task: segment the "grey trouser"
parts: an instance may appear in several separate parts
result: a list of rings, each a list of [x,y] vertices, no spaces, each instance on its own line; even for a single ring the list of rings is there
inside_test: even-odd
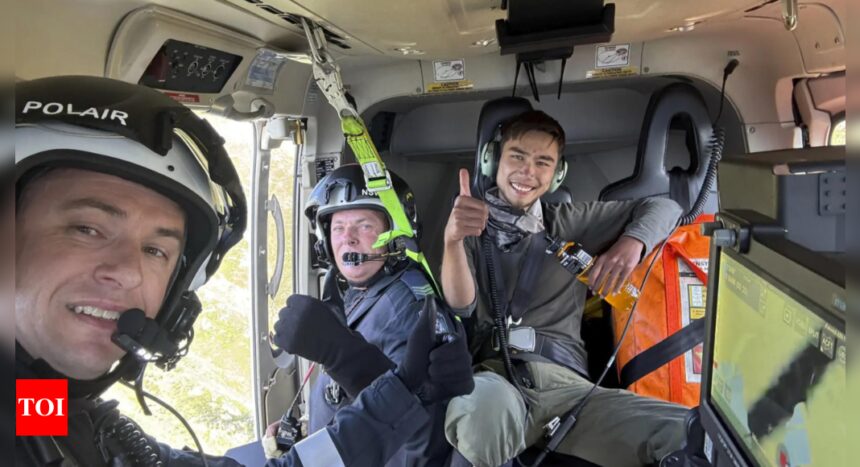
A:
[[[447,439],[462,455],[477,467],[497,467],[543,438],[543,426],[556,416],[561,416],[579,402],[594,384],[567,368],[550,363],[528,362],[527,367],[535,384],[534,389],[523,389],[529,404],[528,411],[520,393],[504,377],[491,371],[480,371],[475,376],[475,389],[471,394],[452,399],[447,409],[445,427]],[[638,466],[656,463],[665,455],[680,448],[685,438],[684,419],[688,409],[682,406],[636,395],[628,391],[597,387],[573,428],[558,448],[558,452],[579,457],[606,467]]]

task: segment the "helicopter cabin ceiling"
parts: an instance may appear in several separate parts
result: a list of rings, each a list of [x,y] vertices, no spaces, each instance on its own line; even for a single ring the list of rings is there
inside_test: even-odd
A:
[[[299,16],[312,19],[325,27],[333,54],[341,56],[372,55],[394,57],[433,59],[455,56],[471,56],[489,53],[498,54],[499,48],[496,39],[495,20],[506,18],[507,12],[501,9],[501,0],[382,0],[345,2],[341,0],[223,0],[293,32],[300,32]],[[773,0],[722,0],[715,2],[680,0],[612,0],[616,8],[614,42],[647,41],[671,35],[705,22],[740,18],[748,11],[773,2]]]

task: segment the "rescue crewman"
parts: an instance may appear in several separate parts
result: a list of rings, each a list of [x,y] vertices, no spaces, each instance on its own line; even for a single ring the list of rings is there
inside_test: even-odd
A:
[[[192,325],[201,307],[193,292],[215,273],[224,254],[239,241],[244,230],[247,211],[240,182],[217,134],[189,109],[152,89],[104,78],[73,76],[45,78],[16,84],[15,164],[16,168],[15,281],[16,379],[68,379],[68,436],[16,437],[16,465],[154,465],[203,466],[199,453],[174,450],[144,434],[134,422],[118,412],[115,401],[103,401],[98,396],[121,378],[135,378],[144,368],[143,360],[175,365],[192,335]],[[209,466],[238,466],[229,458],[208,458]],[[138,359],[138,350],[150,355]]]
[[[587,251],[598,255],[588,275],[593,290],[607,295],[619,289],[645,254],[669,235],[682,211],[673,200],[652,198],[632,201],[543,203],[540,197],[562,182],[566,171],[562,154],[565,141],[564,131],[555,119],[539,111],[527,111],[506,122],[499,128],[497,149],[486,159],[495,163],[484,200],[471,197],[468,171],[460,170],[460,191],[446,226],[441,280],[447,302],[459,315],[473,315],[476,324],[470,345],[476,352],[475,390],[469,395],[453,399],[447,408],[446,437],[469,463],[482,467],[495,467],[506,463],[543,437],[546,424],[581,402],[594,385],[588,378],[586,353],[580,332],[587,288],[541,248],[533,249],[545,236],[580,243]],[[683,425],[686,408],[615,389],[597,387],[559,451],[602,465],[618,467],[652,464],[679,447],[685,436]],[[506,285],[495,298],[505,307],[527,294],[517,318],[503,317],[504,331],[497,330],[490,284],[492,274],[495,282]],[[499,348],[498,332],[504,332],[511,340],[526,335],[525,345],[513,350],[512,370],[508,369]],[[522,270],[536,270],[532,283],[524,287],[520,283]],[[516,381],[509,380],[509,371],[516,372]],[[536,268],[530,268],[529,261],[537,261]]]
[[[393,222],[380,198],[366,189],[364,175],[359,164],[348,164],[340,167],[319,181],[309,197],[305,213],[318,239],[316,250],[347,283],[341,304],[334,307],[343,322],[377,347],[397,366],[401,363],[406,352],[407,344],[421,310],[428,301],[437,300],[431,285],[418,264],[406,257],[396,244],[373,249],[378,236],[388,230]],[[393,466],[441,466],[451,454],[451,447],[445,438],[443,428],[446,400],[426,407],[430,415],[427,422],[387,464]],[[314,432],[327,425],[339,409],[350,403],[352,398],[328,372],[324,372],[314,384],[309,403],[309,431]],[[405,182],[395,174],[391,173],[393,187],[416,236],[420,235],[414,196]],[[439,318],[451,320],[443,311]],[[468,359],[468,353],[464,350],[463,359]]]
[[[334,421],[298,443],[282,459],[274,439],[276,423],[271,427],[263,443],[271,467],[300,465],[294,462],[303,462],[303,466],[382,466],[427,424],[435,413],[428,410],[455,396],[467,394],[474,388],[464,332],[460,323],[454,323],[453,331],[442,340],[437,333],[438,302],[426,299],[409,338],[401,363],[397,367],[383,352],[345,324],[338,310],[314,298],[294,294],[289,299],[286,307],[280,311],[274,339],[284,350],[322,364],[330,376],[354,402],[340,407],[334,416]]]

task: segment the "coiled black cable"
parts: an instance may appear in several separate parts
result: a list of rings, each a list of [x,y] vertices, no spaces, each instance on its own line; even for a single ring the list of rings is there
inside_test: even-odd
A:
[[[161,467],[164,465],[160,458],[160,449],[151,438],[144,434],[141,428],[132,420],[123,415],[119,415],[116,421],[110,426],[105,429],[109,437],[110,436],[120,445],[125,456],[125,460],[135,467]]]
[[[137,393],[140,400],[144,397],[153,401],[160,405],[177,418],[187,430],[195,444],[199,454],[202,463],[204,467],[208,467],[208,462],[203,450],[202,446],[196,434],[184,417],[171,406],[159,398],[143,390],[139,383],[137,386],[133,386],[125,381],[120,380],[120,383]],[[141,403],[144,410],[148,412],[148,408],[146,408],[145,403]]]
[[[508,346],[507,335],[507,328],[501,302],[499,297],[498,286],[496,280],[494,260],[492,262],[492,249],[494,247],[490,238],[486,234],[481,236],[482,244],[489,275],[491,305],[494,311],[493,315],[494,323],[498,337],[498,342],[504,366],[510,380],[514,386],[523,397],[524,402],[528,405],[517,375],[514,370]]]
[[[708,151],[710,154],[710,158],[707,170],[699,194],[689,212],[681,218],[681,225],[687,225],[693,223],[695,220],[703,211],[711,190],[716,181],[718,166],[721,159],[725,144],[725,129],[714,124],[712,127],[712,133],[708,145]]]
[[[724,69],[720,93],[720,102],[718,112],[712,123],[712,132],[707,149],[710,155],[707,171],[701,188],[696,200],[688,213],[681,217],[681,225],[687,225],[693,223],[695,220],[703,211],[711,190],[716,180],[719,162],[720,162],[725,145],[725,141],[726,137],[724,129],[716,124],[722,115],[725,99],[725,88],[728,77],[732,74],[739,64],[738,59],[731,59]]]

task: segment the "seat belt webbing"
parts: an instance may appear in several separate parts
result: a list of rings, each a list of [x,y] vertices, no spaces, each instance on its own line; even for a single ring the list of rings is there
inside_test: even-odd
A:
[[[625,364],[620,373],[620,381],[621,387],[626,388],[643,377],[688,351],[703,341],[705,328],[705,319],[696,319],[670,336],[637,355]]]

